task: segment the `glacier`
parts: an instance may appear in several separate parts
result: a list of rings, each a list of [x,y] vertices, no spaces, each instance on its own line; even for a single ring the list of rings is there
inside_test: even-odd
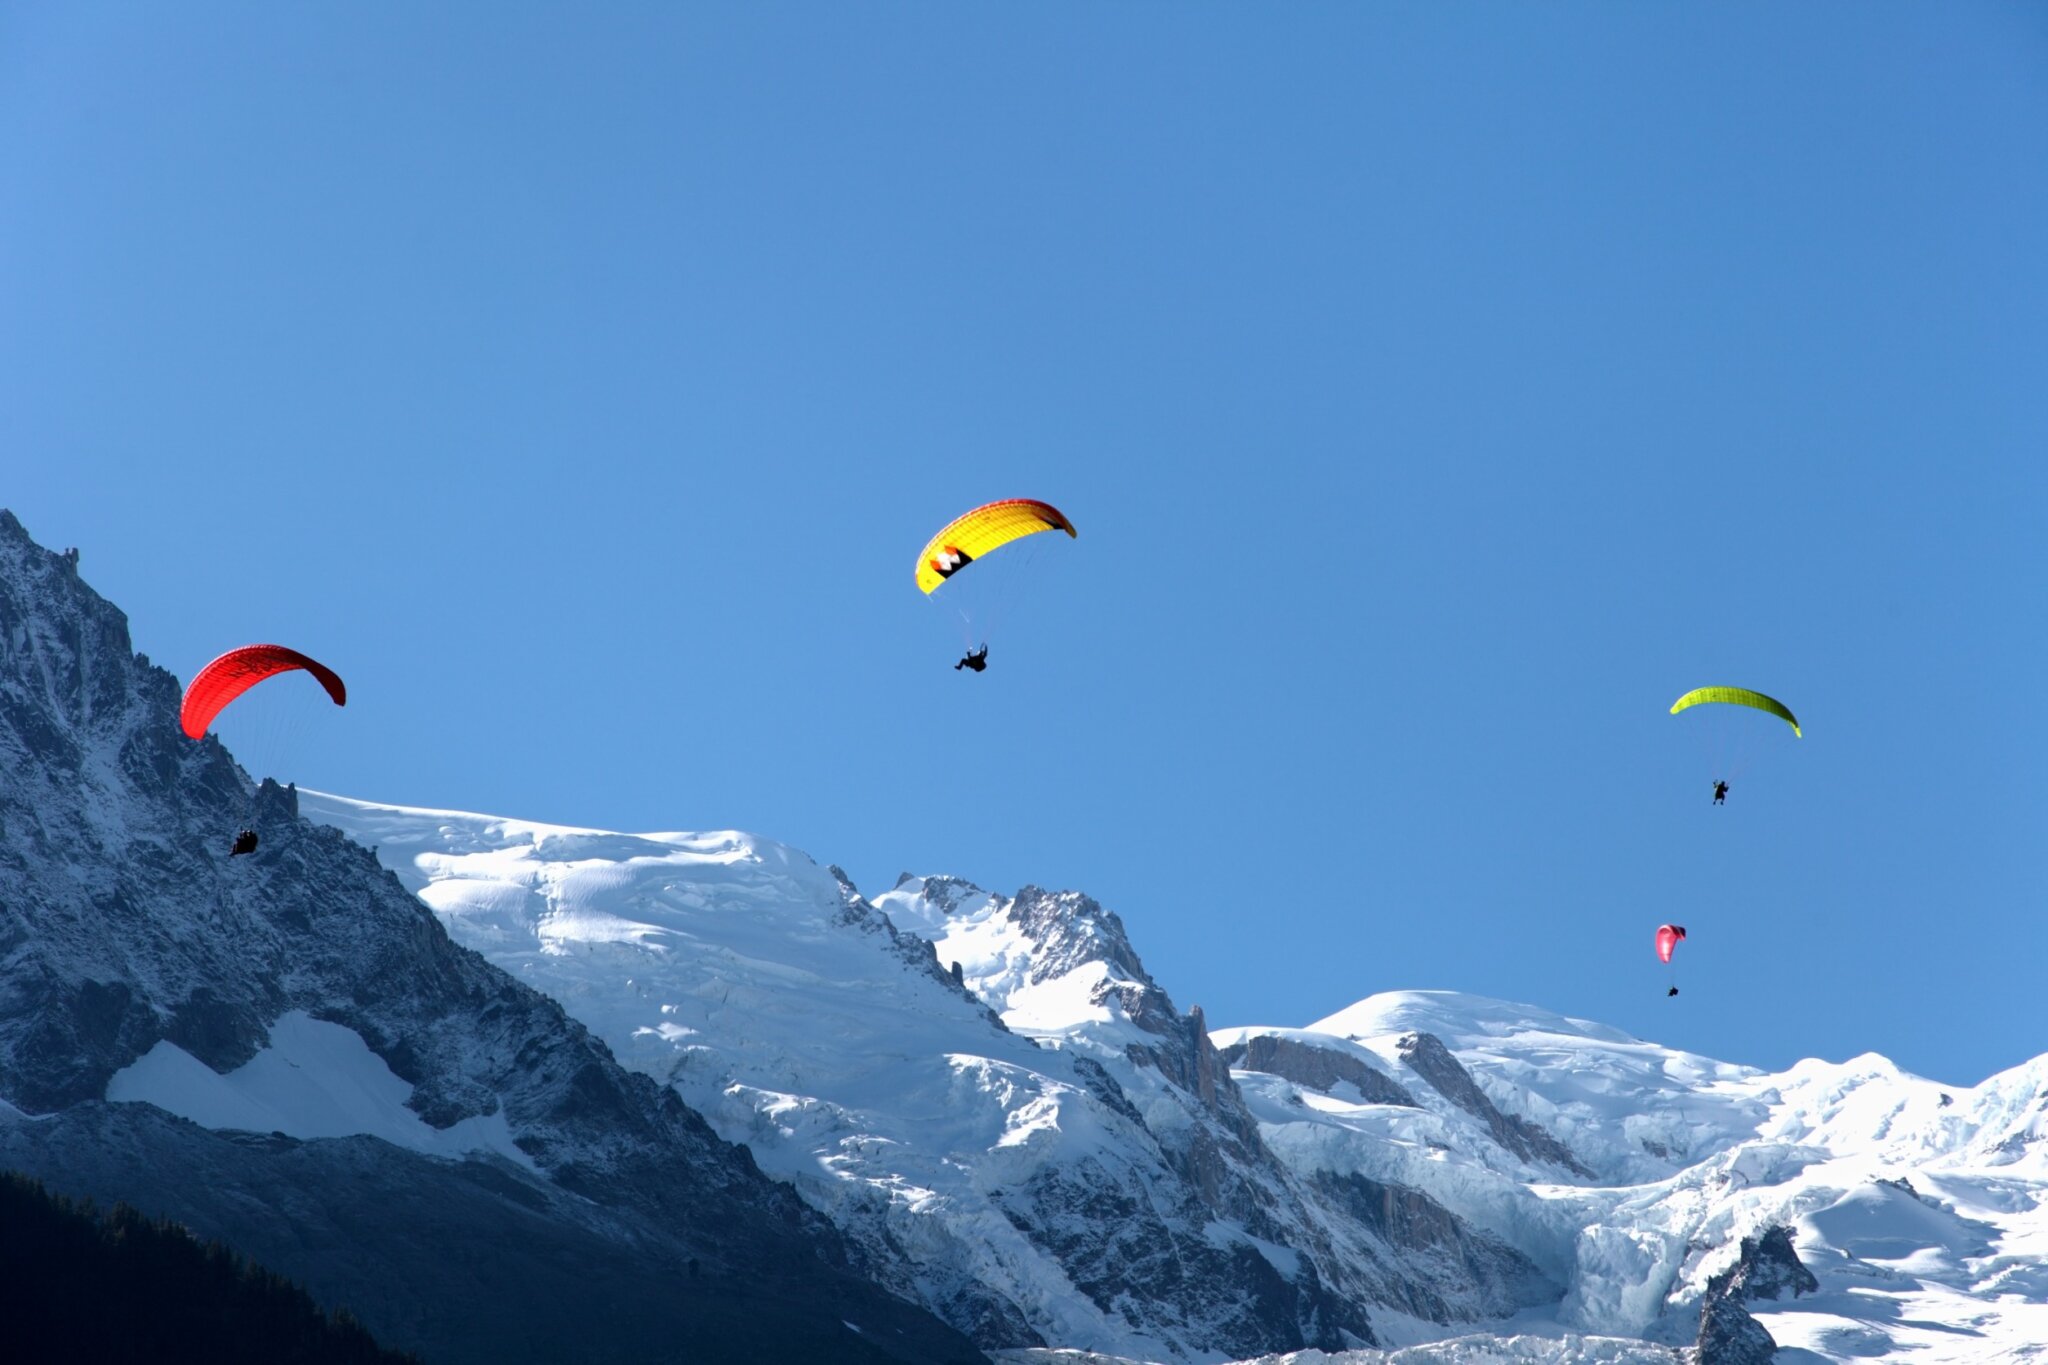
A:
[[[366,802],[253,783],[215,739],[194,745],[175,731],[176,681],[132,652],[121,614],[0,511],[0,1160],[71,1193],[130,1200],[219,1237],[360,1312],[393,1340],[450,1360],[647,1359],[650,1347],[886,1360],[1299,1362],[2027,1360],[2048,1340],[2043,1193],[2048,1057],[1966,1086],[1912,1076],[1874,1054],[1766,1071],[1665,1047],[1581,1018],[1450,991],[1386,991],[1307,1025],[1215,1028],[1151,977],[1117,914],[1078,891],[991,892],[956,877],[906,875],[872,898],[798,850],[741,832],[631,834]],[[248,818],[263,830],[260,852],[230,860],[223,831]]]
[[[1734,1268],[1742,1241],[1783,1226],[1819,1287],[1745,1302],[1785,1360],[2020,1361],[2048,1340],[2047,1057],[1966,1088],[1909,1076],[1875,1055],[1766,1072],[1658,1045],[1590,1021],[1452,991],[1388,991],[1306,1026],[1208,1029],[1199,1011],[1178,1012],[1144,969],[1115,914],[1074,892],[995,894],[953,877],[908,875],[871,899],[801,852],[741,832],[621,834],[303,793],[301,810],[364,843],[437,914],[455,939],[562,1004],[631,1067],[663,1082],[864,1248],[882,1281],[1014,1359],[1156,1361],[1662,1360],[1693,1341],[1711,1284]],[[1238,1296],[1251,1273],[1261,1297],[1292,1293],[1299,1348],[1234,1350],[1284,1320]],[[1336,1321],[1333,1297],[1367,1305],[1369,1314]]]

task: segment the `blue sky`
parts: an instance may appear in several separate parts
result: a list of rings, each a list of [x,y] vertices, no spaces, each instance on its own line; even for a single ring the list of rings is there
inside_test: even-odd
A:
[[[1154,975],[1217,1024],[1303,1024],[1380,989],[1452,988],[1528,1001],[1758,1065],[1871,1050],[1962,1084],[2042,1049],[2042,528],[2048,497],[2048,12],[2026,5],[1433,6],[105,6],[0,6],[0,501],[130,613],[137,646],[184,677],[229,645],[278,638],[337,666],[352,703],[310,725],[294,756],[302,783],[355,796],[628,829],[740,827],[790,841],[880,891],[904,868],[1087,890],[1123,914]],[[1081,537],[1048,547],[984,677],[954,673],[955,635],[911,584],[915,551],[955,511],[1008,495],[1056,501]],[[1714,810],[1698,746],[1664,710],[1687,687],[1726,681],[1782,696],[1806,723]],[[1675,1001],[1649,948],[1664,919],[1689,925]]]

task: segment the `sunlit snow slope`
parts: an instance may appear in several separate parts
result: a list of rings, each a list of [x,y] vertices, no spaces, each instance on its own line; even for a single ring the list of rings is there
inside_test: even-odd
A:
[[[1042,1047],[1004,1024],[939,965],[926,941],[899,932],[827,870],[789,848],[738,833],[621,835],[459,814],[381,807],[302,793],[302,810],[353,832],[437,912],[455,938],[557,999],[610,1045],[621,1061],[671,1084],[727,1138],[747,1144],[765,1171],[789,1181],[872,1252],[872,1271],[986,1339],[1083,1345],[1156,1358],[1223,1360],[1198,1344],[1230,1330],[1205,1316],[1208,1299],[1228,1300],[1226,1274],[1211,1295],[1192,1285],[1182,1302],[1137,1300],[1110,1312],[1075,1279],[1103,1260],[1088,1217],[1034,1191],[1063,1189],[1069,1172],[1086,1172],[1104,1191],[1173,1186],[1155,1141],[1113,1082],[1078,1050]],[[1264,1265],[1245,1233],[1196,1226],[1183,1234],[1228,1242]]]
[[[1810,1060],[1774,1075],[1644,1043],[1610,1028],[1500,1001],[1439,991],[1377,994],[1304,1030],[1219,1030],[1226,1056],[1264,1035],[1365,1058],[1421,1101],[1421,1111],[1365,1102],[1256,1071],[1236,1072],[1271,1144],[1297,1167],[1345,1166],[1422,1184],[1451,1208],[1504,1236],[1570,1285],[1555,1315],[1560,1329],[1690,1343],[1705,1282],[1733,1262],[1740,1238],[1778,1222],[1794,1229],[1799,1256],[1819,1280],[1820,1292],[1748,1303],[1790,1361],[1814,1358],[1968,1363],[2048,1357],[2048,1057],[1967,1088],[1947,1087],[1903,1073],[1875,1054],[1836,1064]],[[1440,1037],[1499,1109],[1554,1134],[1597,1175],[1575,1180],[1506,1151],[1480,1122],[1418,1077],[1402,1044],[1419,1031]]]
[[[1747,1305],[1784,1349],[1778,1359],[2021,1360],[2048,1338],[2047,1058],[1963,1090],[1906,1076],[1875,1056],[1769,1074],[1649,1044],[1600,1025],[1484,998],[1424,991],[1378,995],[1306,1028],[1217,1031],[1236,1086],[1202,1074],[1203,1038],[1178,1062],[1163,1044],[1157,992],[1109,914],[1037,892],[1004,899],[948,879],[909,879],[869,901],[799,852],[739,833],[623,835],[301,794],[301,809],[371,845],[462,942],[559,1000],[631,1066],[656,1075],[868,1248],[878,1272],[982,1339],[1096,1350],[1135,1360],[1217,1361],[1258,1334],[1248,1307],[1210,1308],[1227,1287],[1264,1274],[1290,1294],[1339,1288],[1374,1311],[1332,1334],[1358,1345],[1442,1340],[1415,1360],[1543,1359],[1541,1343],[1618,1361],[1639,1350],[1610,1340],[1690,1345],[1708,1279],[1733,1264],[1741,1238],[1786,1223],[1821,1290]],[[1168,1245],[1171,1276],[1102,1232],[1144,1217],[1128,1240]],[[1203,1204],[1167,1191],[1191,1173],[1227,1191]],[[1324,1323],[1337,1310],[1323,1301],[1300,1318]],[[1199,1268],[1199,1250],[1242,1259]]]

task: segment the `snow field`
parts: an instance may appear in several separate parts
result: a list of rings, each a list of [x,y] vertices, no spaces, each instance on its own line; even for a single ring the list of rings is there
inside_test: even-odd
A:
[[[842,1226],[867,1226],[906,1250],[927,1301],[969,1280],[991,1288],[1048,1340],[1140,1361],[1214,1360],[1101,1308],[1007,1215],[1005,1201],[1041,1174],[1099,1165],[1143,1187],[1158,1137],[1189,1121],[1183,1097],[1153,1071],[1124,1064],[1123,1048],[1158,1041],[1122,1012],[1138,986],[1090,925],[1052,946],[1021,927],[1009,901],[948,878],[909,878],[864,906],[802,853],[737,833],[623,835],[301,794],[301,810],[370,843],[459,940],[561,1001],[627,1064],[664,1082]],[[1418,1107],[1370,1102],[1348,1081],[1322,1092],[1257,1070],[1234,1073],[1269,1149],[1298,1174],[1352,1173],[1421,1190],[1473,1226],[1501,1237],[1566,1287],[1561,1303],[1479,1335],[1374,1310],[1389,1336],[1450,1334],[1389,1352],[1303,1353],[1286,1361],[1469,1365],[1500,1361],[1667,1362],[1696,1332],[1698,1299],[1747,1234],[1788,1223],[1821,1293],[1751,1306],[1791,1359],[1969,1362],[2029,1359],[2048,1333],[2048,1057],[1964,1088],[1906,1075],[1874,1055],[1765,1072],[1659,1046],[1602,1025],[1485,997],[1412,990],[1373,996],[1304,1029],[1218,1029],[1217,1047],[1266,1034],[1363,1062],[1407,1089]],[[1517,1155],[1403,1059],[1402,1038],[1419,1031],[1439,1037],[1495,1108],[1556,1138],[1593,1176]],[[1153,1132],[1140,1129],[1093,1093],[1082,1059],[1109,1065]],[[1214,1245],[1247,1244],[1283,1270],[1293,1253],[1220,1219],[1203,1230]],[[1005,1359],[1078,1362],[1084,1355],[1030,1352]],[[957,962],[967,994],[944,979]]]
[[[108,1101],[149,1103],[208,1128],[281,1133],[300,1139],[369,1135],[426,1155],[453,1158],[491,1152],[538,1173],[532,1161],[515,1144],[503,1112],[465,1119],[443,1129],[432,1128],[406,1106],[414,1088],[392,1072],[354,1031],[295,1010],[280,1017],[271,1028],[268,1046],[236,1070],[223,1076],[167,1040],[109,1079]]]

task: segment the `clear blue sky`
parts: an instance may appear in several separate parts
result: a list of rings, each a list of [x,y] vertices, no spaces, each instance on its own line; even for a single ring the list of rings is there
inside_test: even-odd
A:
[[[1302,1024],[1379,989],[1446,987],[1525,1000],[1758,1065],[1871,1050],[1959,1084],[2043,1050],[2048,726],[2039,699],[2048,586],[2048,11],[2036,5],[173,5],[0,6],[0,500],[131,614],[137,646],[184,677],[228,645],[279,638],[333,662],[353,692],[300,746],[302,783],[361,797],[629,829],[740,827],[792,842],[878,891],[902,868],[1087,890],[1123,914],[1153,973],[1217,1024]],[[954,673],[955,637],[910,581],[924,537],[976,501],[1044,496],[1075,519],[981,678]],[[1717,811],[1670,699],[1710,681],[1781,695],[1807,725]],[[1680,999],[1666,1000],[1649,938],[1662,919],[1688,924]]]

